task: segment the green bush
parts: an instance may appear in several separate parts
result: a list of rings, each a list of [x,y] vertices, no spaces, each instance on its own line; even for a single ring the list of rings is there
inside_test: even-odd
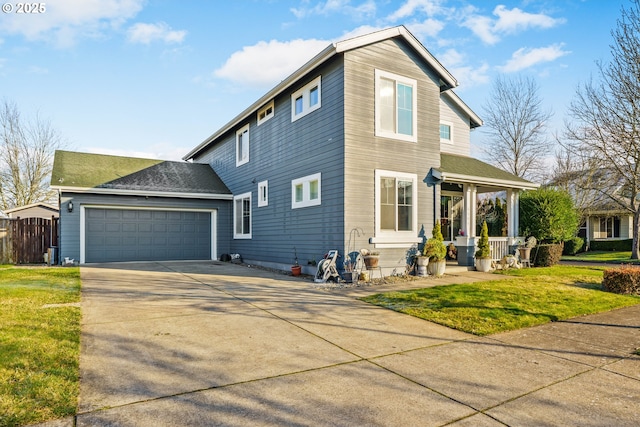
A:
[[[525,191],[520,197],[520,235],[532,235],[541,241],[556,243],[570,239],[574,236],[579,224],[579,216],[573,204],[571,196],[565,191],[549,188],[540,188],[533,191]]]
[[[558,264],[562,255],[563,249],[563,244],[542,244],[537,246],[532,251],[533,262],[535,266],[542,267],[549,267]]]
[[[429,257],[431,261],[438,261],[446,259],[447,250],[441,230],[440,221],[437,221],[434,226],[432,233],[432,237],[428,239],[424,246],[423,251],[423,256]]]
[[[484,221],[482,227],[480,237],[478,244],[478,249],[475,254],[475,258],[490,258],[491,256],[489,240],[488,235],[488,228],[487,223],[488,222]]]
[[[564,246],[563,253],[565,255],[575,255],[583,249],[584,245],[584,239],[578,237],[574,237],[569,239],[564,242]]]
[[[632,249],[633,239],[628,239],[626,240],[618,240],[596,241],[591,241],[590,244],[589,250],[596,251],[631,251]]]
[[[622,294],[627,294],[640,295],[640,268],[634,267],[620,267],[622,268],[608,269],[604,270],[603,277],[603,285],[606,290],[613,293]]]

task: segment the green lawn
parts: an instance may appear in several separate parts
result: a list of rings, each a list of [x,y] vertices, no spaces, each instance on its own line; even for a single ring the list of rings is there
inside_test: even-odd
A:
[[[80,308],[71,306],[44,307],[50,304],[66,304],[80,301],[80,277],[78,268],[37,267],[29,268],[0,266],[0,426],[12,426],[28,424],[75,414],[77,405],[79,373]]]
[[[609,310],[640,303],[640,297],[613,294],[601,290],[603,268],[560,266],[553,267],[510,270],[504,273],[515,277],[506,279],[464,284],[456,284],[416,290],[379,294],[360,298],[365,301],[466,332],[482,336],[546,323]]]
[[[590,251],[577,254],[574,256],[568,256],[566,255],[562,257],[562,261],[578,261],[601,262],[607,263],[630,264],[639,264],[640,260],[631,260],[631,251],[622,251],[618,252],[610,251]]]

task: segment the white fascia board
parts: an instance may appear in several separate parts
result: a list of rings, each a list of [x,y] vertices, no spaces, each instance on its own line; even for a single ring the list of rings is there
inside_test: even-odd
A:
[[[153,191],[124,190],[97,188],[71,187],[51,186],[51,188],[62,192],[77,193],[112,195],[143,196],[154,197],[162,197],[166,198],[170,197],[177,198],[201,199],[220,200],[233,200],[233,195],[229,194],[194,193],[171,192]]]
[[[442,180],[446,182],[453,182],[451,181],[459,182],[483,185],[495,186],[507,188],[530,189],[536,189],[540,187],[540,184],[535,183],[488,178],[443,172],[442,175]]]
[[[331,44],[313,58],[255,102],[229,122],[181,158],[186,161],[191,159],[208,145],[222,135],[231,130],[243,122],[250,116],[256,113],[258,109],[290,87],[312,70],[320,65],[336,54],[335,44]]]
[[[440,62],[427,50],[425,46],[416,39],[405,27],[401,25],[350,39],[338,42],[334,44],[338,53],[358,48],[366,45],[371,44],[395,37],[401,36],[408,42],[437,73],[444,82],[452,88],[458,86],[458,82]]]

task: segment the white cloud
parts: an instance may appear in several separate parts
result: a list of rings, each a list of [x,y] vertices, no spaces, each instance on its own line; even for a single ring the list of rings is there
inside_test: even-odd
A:
[[[464,16],[461,25],[468,28],[485,43],[490,44],[494,44],[499,41],[501,35],[517,33],[523,31],[534,28],[547,29],[566,22],[564,18],[553,18],[547,15],[540,13],[535,14],[526,12],[518,8],[508,9],[503,5],[497,5],[492,14],[498,19],[478,14],[476,8],[470,7],[465,9]]]
[[[293,41],[281,42],[276,40],[262,41],[252,46],[246,46],[240,51],[233,53],[222,66],[214,71],[214,76],[250,86],[262,88],[274,86],[297,69],[330,44],[329,41],[313,39],[307,40],[298,39]]]
[[[422,22],[418,23],[407,24],[408,29],[413,34],[419,39],[423,39],[427,37],[435,38],[444,28],[444,23],[435,19],[429,18]]]
[[[182,30],[180,31],[172,30],[170,26],[164,22],[160,22],[155,24],[137,23],[130,27],[127,32],[128,40],[133,43],[149,44],[155,41],[162,41],[166,43],[181,43],[184,39],[187,33],[186,31]]]
[[[0,34],[21,34],[29,40],[43,40],[51,42],[59,47],[69,47],[76,43],[79,36],[97,37],[107,29],[119,27],[127,20],[135,16],[142,8],[145,0],[58,0],[46,3],[46,12],[41,14],[0,14]]]
[[[290,10],[296,17],[300,19],[311,16],[318,15],[328,15],[338,13],[348,15],[359,20],[363,18],[375,15],[376,9],[376,4],[374,0],[366,0],[357,6],[351,5],[351,0],[325,0],[327,1],[317,3],[314,7],[309,7],[291,8]]]
[[[447,68],[460,84],[460,88],[468,89],[469,87],[476,86],[488,83],[491,80],[488,74],[489,68],[488,63],[483,63],[479,66],[475,68],[469,65],[465,65],[466,58],[463,54],[454,49],[449,49],[438,56],[441,63]]]
[[[400,8],[386,18],[389,22],[394,22],[405,19],[417,13],[425,13],[429,16],[432,16],[441,11],[441,0],[407,0]]]
[[[538,64],[553,61],[563,56],[570,54],[571,52],[562,49],[563,44],[555,44],[546,47],[536,48],[521,48],[513,53],[511,59],[506,62],[504,66],[498,67],[502,72],[516,72]]]

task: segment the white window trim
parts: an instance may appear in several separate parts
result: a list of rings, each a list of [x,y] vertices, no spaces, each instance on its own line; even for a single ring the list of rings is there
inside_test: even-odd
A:
[[[291,181],[291,208],[294,209],[320,205],[321,203],[321,173],[314,174],[299,178]],[[318,195],[317,199],[310,200],[310,182],[318,180]],[[295,195],[296,185],[303,184],[303,200],[300,202],[296,202]]]
[[[253,229],[252,220],[253,213],[252,212],[252,207],[251,192],[238,195],[233,197],[233,227],[234,239],[252,239],[252,233]],[[249,233],[241,234],[236,233],[237,205],[236,201],[242,199],[246,199],[247,197],[249,200],[250,218],[249,229]]]
[[[454,126],[452,122],[446,121],[440,121],[440,125],[445,125],[449,126],[450,134],[450,138],[449,140],[440,138],[440,143],[445,143],[450,145],[454,143]]]
[[[235,145],[236,151],[236,167],[240,166],[249,162],[250,146],[250,135],[249,130],[250,126],[249,127],[249,123],[241,128],[236,132],[236,141]],[[240,150],[239,143],[239,136],[245,134],[246,131],[246,137],[247,141],[246,142],[247,148],[246,159],[239,159]]]
[[[258,207],[263,207],[268,206],[268,181],[266,180],[258,183]],[[263,200],[263,191],[265,193],[265,197]]]
[[[375,195],[374,199],[375,223],[375,236],[370,239],[376,248],[402,248],[417,243],[421,242],[421,238],[417,236],[418,232],[418,178],[416,174],[376,169],[375,172]],[[412,221],[413,229],[408,231],[395,231],[381,230],[381,214],[380,210],[381,192],[380,181],[382,177],[392,177],[398,179],[410,180],[413,182],[412,189]]]
[[[319,76],[291,95],[291,121],[293,122],[320,108],[321,106],[322,95],[321,84],[321,76]],[[312,106],[309,105],[310,97],[310,90],[316,87],[318,88],[318,102]],[[295,102],[302,95],[303,108],[302,112],[296,115]]]
[[[272,100],[257,112],[257,125],[259,126],[273,117],[274,117],[275,110],[274,105],[274,100]],[[263,112],[265,115],[261,120],[260,117]],[[266,113],[266,111],[270,109],[271,109],[271,113]]]
[[[375,68],[375,135],[381,137],[389,138],[411,142],[417,142],[417,120],[418,116],[417,111],[417,80],[395,74],[381,70]],[[382,129],[380,123],[381,123],[380,92],[380,78],[384,78],[396,81],[413,87],[412,106],[412,135],[406,135],[395,132],[390,132]]]

